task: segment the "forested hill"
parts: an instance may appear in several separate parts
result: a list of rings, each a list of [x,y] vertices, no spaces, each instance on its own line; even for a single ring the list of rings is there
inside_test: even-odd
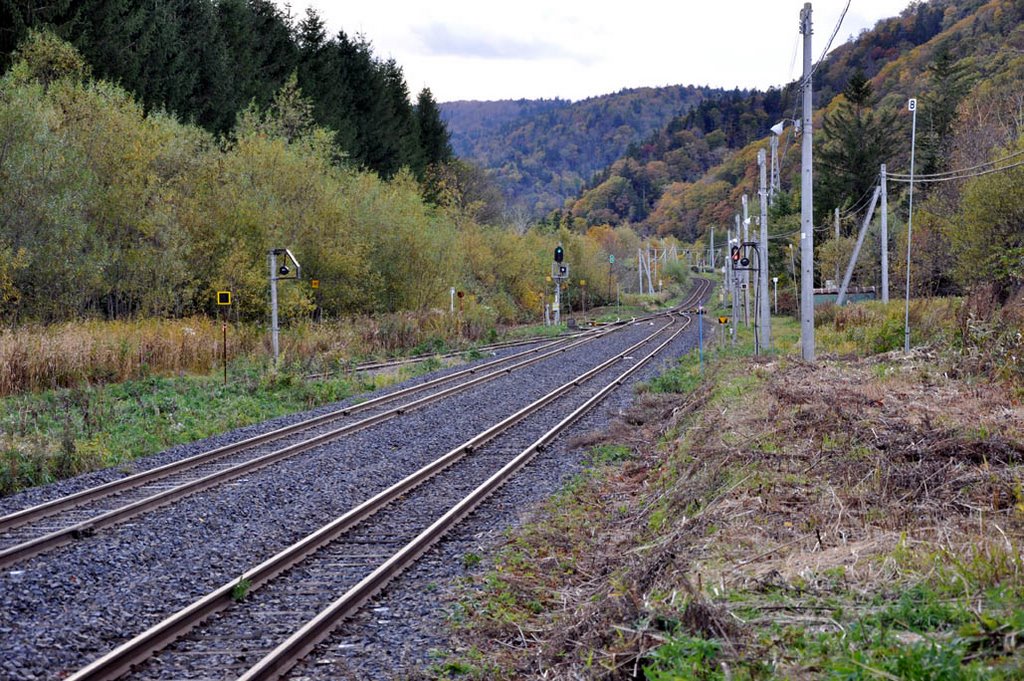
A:
[[[946,169],[954,146],[973,147],[953,123],[972,90],[980,97],[1011,91],[1024,71],[1024,5],[1018,0],[933,0],[909,5],[899,16],[885,19],[832,52],[815,72],[815,210],[818,218],[869,192],[881,162],[905,164],[909,155],[910,121],[905,114],[908,97],[919,97],[918,162],[928,173]],[[707,97],[691,111],[672,120],[603,170],[557,220],[575,220],[579,226],[632,224],[649,233],[673,234],[687,241],[701,237],[712,223],[722,229],[732,221],[742,194],[756,195],[756,147],[768,147],[769,127],[779,120],[798,116],[798,92],[793,84],[781,90],[723,93]],[[783,189],[798,187],[799,146],[788,127],[783,139]]]
[[[491,172],[504,193],[509,207],[539,218],[562,206],[566,198],[575,197],[595,173],[605,168],[635,144],[700,102],[711,93],[710,89],[691,86],[628,89],[613,94],[572,102],[566,100],[462,101],[441,104],[442,116],[447,123],[454,152],[458,156],[476,163]]]
[[[93,76],[119,85],[134,95],[149,111],[168,111],[184,122],[195,122],[213,133],[227,133],[234,127],[239,114],[252,104],[264,110],[294,73],[303,96],[311,103],[314,122],[332,131],[338,157],[388,177],[407,166],[419,175],[432,162],[449,159],[448,139],[430,91],[424,88],[413,106],[400,64],[374,56],[369,41],[361,36],[353,38],[342,32],[328,37],[323,21],[312,8],[300,19],[281,9],[271,0],[162,0],[158,2],[131,2],[127,0],[52,0],[48,3],[0,1],[0,69],[7,70],[15,49],[32,29],[48,30],[73,45],[89,64]]]

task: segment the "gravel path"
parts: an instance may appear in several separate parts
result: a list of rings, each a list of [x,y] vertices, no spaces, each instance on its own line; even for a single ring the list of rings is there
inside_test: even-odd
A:
[[[0,574],[0,677],[16,679],[58,678],[218,586],[236,578],[244,569],[272,554],[482,429],[585,370],[594,357],[636,341],[651,329],[639,325],[435,405],[329,445],[141,517],[82,542],[56,550]],[[495,495],[454,537],[434,548],[425,563],[404,576],[380,598],[388,611],[399,603],[425,615],[406,629],[374,626],[358,618],[341,636],[357,636],[360,644],[338,649],[353,652],[337,663],[309,665],[334,679],[349,673],[386,679],[397,670],[426,664],[428,649],[444,645],[437,603],[427,588],[458,573],[467,540],[471,546],[514,521],[519,510],[557,488],[579,465],[579,454],[549,451],[524,476]],[[152,456],[140,465],[151,467],[305,418],[304,413]],[[3,510],[21,507],[121,475],[108,470],[4,500]],[[607,413],[623,407],[633,392],[626,385],[595,415],[574,426],[577,433],[601,426]],[[685,332],[670,354],[685,352],[696,333]],[[652,367],[640,372],[647,377],[658,370]],[[406,587],[419,596],[401,596]],[[399,598],[392,606],[385,603],[393,595]],[[543,487],[526,480],[537,476]],[[319,414],[338,405],[315,410]]]

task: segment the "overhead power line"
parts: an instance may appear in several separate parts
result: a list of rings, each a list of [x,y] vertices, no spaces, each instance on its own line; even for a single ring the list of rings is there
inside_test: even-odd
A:
[[[861,209],[867,206],[874,191],[875,184],[879,177],[877,176],[871,181],[871,185],[853,205],[841,212],[841,216],[845,217],[859,213]]]
[[[943,177],[932,177],[922,178],[915,176],[913,182],[924,184],[971,179],[1024,166],[1024,161],[1019,161],[1009,165],[977,171],[973,173]],[[902,175],[891,179],[895,182],[908,184],[911,182],[910,177]]]
[[[973,166],[965,168],[928,174],[915,174],[914,179],[923,181],[946,178],[953,179],[979,169],[997,165],[1011,160],[1020,156],[1024,155],[1024,149],[995,160],[986,162]],[[888,177],[901,180],[910,178],[909,174],[903,173],[889,173]]]
[[[850,6],[852,0],[848,0],[827,44],[821,55],[807,76],[803,81],[804,86],[812,79],[818,68],[822,64],[828,53],[834,40],[838,33],[841,27]]]

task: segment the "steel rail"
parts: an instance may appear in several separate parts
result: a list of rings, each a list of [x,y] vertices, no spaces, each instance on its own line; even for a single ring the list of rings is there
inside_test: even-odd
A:
[[[343,437],[444,399],[478,385],[506,375],[559,354],[601,337],[596,335],[523,360],[509,366],[487,373],[363,419],[320,434],[299,442],[161,491],[82,521],[72,524],[0,551],[0,569],[53,548],[71,543],[77,539],[92,536],[97,531],[173,502],[179,499],[250,473],[336,439]],[[465,372],[472,374],[478,371],[478,367]],[[534,354],[534,350],[521,354]]]
[[[0,531],[10,530],[74,507],[133,489],[162,478],[232,455],[249,448],[265,444],[335,420],[371,409],[388,402],[394,401],[520,358],[539,352],[570,339],[558,339],[549,343],[505,357],[492,360],[412,386],[338,409],[306,420],[167,464],[17,511],[0,517]],[[568,350],[607,334],[610,330],[603,331],[570,344],[559,350]]]
[[[595,375],[603,371],[675,324],[674,319],[644,339],[544,396],[440,457],[433,462],[355,507],[325,526],[243,574],[240,578],[223,585],[179,612],[175,613],[91,663],[68,678],[72,681],[91,681],[117,678],[187,632],[208,616],[231,605],[231,593],[241,579],[247,581],[251,593],[278,575],[297,564],[359,523],[364,521],[389,503],[402,496],[533,413]],[[685,326],[671,337],[682,332]],[[614,384],[621,383],[622,376]]]
[[[569,350],[583,343],[600,338],[616,330],[614,325],[592,333],[575,335],[554,340],[534,348],[493,360],[361,402],[284,427],[154,468],[23,509],[0,517],[0,531],[6,531],[103,498],[135,489],[149,483],[232,455],[249,448],[262,445],[378,406],[479,372],[544,350],[558,344],[584,337],[566,346],[563,350]],[[0,568],[11,563],[3,563],[6,554],[0,550]],[[647,318],[639,318],[622,324],[636,323]]]
[[[340,367],[334,371],[327,371],[304,376],[308,380],[313,380],[335,375],[342,372],[354,372],[372,371],[403,366],[428,361],[435,358],[444,359],[454,358],[474,352],[484,352],[536,344],[546,341],[563,341],[579,337],[597,330],[593,329],[556,338],[551,336],[540,336],[512,341],[508,341],[441,353],[432,353],[375,362],[367,362],[347,367]]]
[[[691,319],[686,324],[644,357],[572,412],[509,462],[356,585],[340,597],[243,674],[237,681],[266,681],[280,678],[319,644],[342,622],[421,556],[449,530],[468,515],[497,489],[533,459],[554,437],[596,406],[632,374],[651,360],[689,326]]]

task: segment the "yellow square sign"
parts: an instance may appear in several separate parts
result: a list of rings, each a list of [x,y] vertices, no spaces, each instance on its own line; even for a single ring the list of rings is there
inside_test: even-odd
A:
[[[217,291],[217,305],[222,306],[229,306],[232,304],[231,299],[232,295],[230,291]]]

